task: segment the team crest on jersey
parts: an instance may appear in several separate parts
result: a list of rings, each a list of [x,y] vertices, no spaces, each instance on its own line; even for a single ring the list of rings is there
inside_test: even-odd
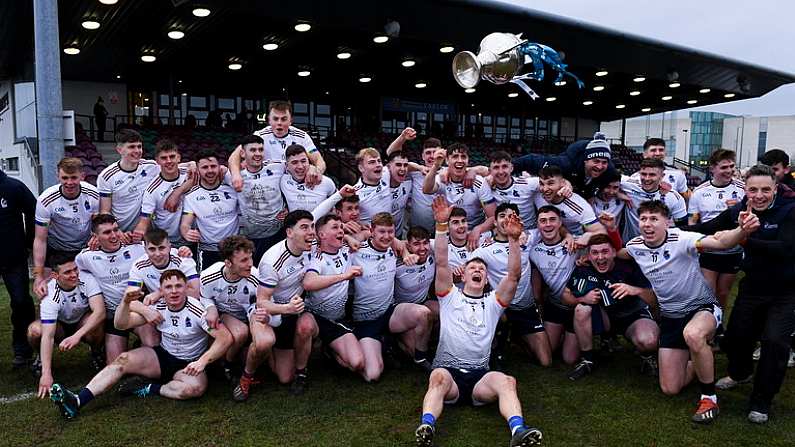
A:
[[[512,193],[513,196],[518,198],[519,197],[521,196],[519,195],[518,191],[514,190]]]
[[[141,171],[141,176],[144,177],[148,176],[147,175],[147,172],[144,170]]]
[[[126,250],[123,254],[124,259],[131,259],[131,256],[129,252],[127,251]]]
[[[383,263],[380,263],[377,268],[377,271],[380,272],[384,272],[388,269],[387,268]]]
[[[84,203],[84,207],[86,210],[90,210],[90,204],[88,200],[87,199]]]
[[[185,327],[192,327],[192,324],[189,317],[186,316],[185,319]]]
[[[249,293],[249,290],[247,286],[244,286],[243,290],[243,294],[246,295],[250,294]]]
[[[269,176],[273,176],[273,173],[270,169],[266,169],[266,175]]]
[[[733,191],[732,194],[732,198],[735,199],[739,196],[738,195],[737,191]]]
[[[665,249],[663,253],[663,258],[666,260],[670,259],[670,253],[668,249]]]
[[[670,183],[674,183],[675,180],[673,175],[669,175],[669,179]]]

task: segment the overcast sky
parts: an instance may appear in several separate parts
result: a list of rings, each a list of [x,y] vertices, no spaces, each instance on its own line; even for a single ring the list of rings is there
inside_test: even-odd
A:
[[[790,73],[795,73],[795,1],[789,0],[621,0],[498,0],[611,28],[621,31],[673,43]],[[733,114],[761,116],[795,115],[795,83],[779,88],[760,98],[702,107],[692,110],[710,110]],[[524,32],[527,37],[532,38],[532,30],[529,26]]]

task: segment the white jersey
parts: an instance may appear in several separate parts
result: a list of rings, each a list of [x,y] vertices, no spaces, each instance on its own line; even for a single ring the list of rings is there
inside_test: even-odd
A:
[[[397,257],[395,253],[391,247],[383,251],[378,250],[372,246],[370,240],[362,243],[359,250],[352,255],[352,265],[362,266],[362,276],[354,278],[353,321],[359,321],[375,320],[384,314],[393,302]]]
[[[91,274],[84,272],[80,272],[78,285],[71,290],[65,290],[60,287],[55,279],[51,279],[47,285],[47,294],[42,300],[40,304],[40,319],[43,324],[60,322],[68,324],[77,323],[90,309],[89,299],[102,293],[98,285]]]
[[[405,222],[404,218],[410,197],[411,187],[411,181],[408,180],[401,183],[396,187],[390,187],[392,201],[390,211],[394,221],[395,230],[397,235],[402,236]]]
[[[243,180],[243,190],[237,194],[238,204],[241,215],[241,233],[251,239],[257,239],[269,237],[275,234],[280,230],[282,223],[275,216],[285,208],[280,183],[285,171],[284,163],[279,162],[267,162],[256,172],[251,172],[245,169],[240,172]]]
[[[292,253],[287,245],[287,241],[283,240],[266,251],[261,259],[258,267],[259,273],[258,279],[261,286],[273,289],[272,302],[279,304],[286,304],[296,295],[300,296],[304,292],[302,282],[306,266],[311,258],[311,252],[304,252],[297,254]]]
[[[567,250],[562,239],[558,244],[548,245],[543,240],[538,230],[534,230],[529,233],[528,243],[532,248],[530,252],[530,259],[541,274],[550,291],[549,296],[551,303],[560,307],[565,307],[561,301],[561,295],[575,267],[576,257],[576,252],[571,252]]]
[[[81,272],[87,272],[93,276],[102,291],[107,312],[105,317],[112,319],[128,285],[129,274],[135,260],[145,256],[145,251],[142,244],[133,244],[131,245],[122,245],[116,251],[108,252],[100,249],[96,250],[85,249],[77,255],[75,262]]]
[[[337,190],[335,184],[329,177],[323,176],[319,184],[310,188],[304,182],[300,182],[294,179],[291,174],[287,173],[281,177],[280,186],[283,195],[287,203],[287,207],[289,211],[304,210],[311,212],[323,201],[334,194]]]
[[[101,197],[109,197],[111,201],[111,212],[117,219],[120,230],[124,232],[133,230],[141,211],[142,195],[150,183],[160,172],[160,166],[151,160],[140,159],[135,169],[131,171],[126,171],[120,167],[120,161],[109,166],[100,173],[97,180],[97,188]]]
[[[165,209],[165,202],[173,191],[178,187],[183,184],[187,176],[187,169],[180,168],[178,177],[172,180],[167,180],[160,174],[148,185],[143,194],[141,206],[141,216],[148,217],[154,227],[164,230],[168,233],[169,240],[173,242],[181,240],[181,235],[179,230],[180,220],[182,213],[182,199],[176,211],[172,212]]]
[[[422,304],[427,300],[430,289],[435,277],[435,265],[433,256],[429,254],[425,262],[421,264],[410,266],[403,264],[402,259],[397,259],[395,281],[395,293],[394,297],[395,303],[409,303]]]
[[[187,297],[184,306],[178,310],[173,311],[169,309],[166,303],[163,299],[149,306],[161,314],[163,321],[157,325],[157,329],[161,334],[160,346],[170,354],[179,359],[187,361],[193,361],[197,359],[208,349],[208,334],[211,330],[207,322],[205,306],[197,299],[192,297]]]
[[[422,172],[416,171],[408,173],[411,183],[411,191],[409,203],[410,213],[411,211],[410,225],[423,227],[430,231],[434,229],[435,222],[432,210],[432,203],[434,194],[424,194],[422,190],[425,176]]]
[[[151,260],[145,255],[135,260],[129,274],[127,285],[135,287],[144,288],[150,293],[159,290],[160,286],[160,279],[163,272],[174,269],[179,270],[186,276],[188,281],[195,279],[199,277],[195,261],[191,258],[183,258],[178,255],[178,249],[171,248],[168,262],[163,268],[155,266]]]
[[[233,187],[224,181],[212,189],[207,189],[200,185],[195,185],[185,197],[183,207],[183,214],[191,214],[195,216],[195,224],[200,233],[199,250],[218,251],[218,243],[225,238],[239,233],[239,214],[237,194]]]
[[[282,138],[276,137],[272,130],[272,126],[268,126],[253,133],[264,140],[264,154],[266,160],[286,160],[285,153],[287,147],[294,144],[298,144],[304,147],[308,155],[319,151],[310,136],[305,132],[293,126],[289,126],[287,134]]]
[[[446,184],[442,183],[439,176],[437,174],[436,183],[437,191],[443,193],[446,199],[451,206],[462,208],[467,212],[467,221],[470,229],[482,223],[485,219],[484,206],[495,202],[491,189],[481,176],[476,176],[471,187],[467,188],[461,183],[450,181]]]
[[[639,182],[624,177],[622,177],[621,188],[631,199],[633,205],[631,209],[627,209],[624,230],[622,236],[625,241],[628,241],[640,234],[639,225],[639,217],[637,210],[641,203],[652,200],[659,200],[664,202],[668,207],[671,213],[672,220],[676,220],[681,219],[687,216],[687,210],[685,201],[679,193],[675,191],[671,191],[663,195],[659,189],[651,192],[644,191]]]
[[[592,200],[592,207],[597,218],[603,212],[609,213],[615,217],[615,223],[618,229],[622,221],[623,212],[625,208],[625,204],[624,201],[616,197],[609,201],[602,199],[597,193]]]
[[[546,201],[541,194],[537,194],[535,198],[535,204],[537,208],[548,205],[555,206],[561,213],[562,222],[569,232],[576,236],[582,235],[585,231],[585,227],[599,222],[590,203],[578,194],[574,193],[570,197],[564,199],[558,203],[553,203]]]
[[[494,184],[492,189],[495,200],[499,203],[511,203],[516,204],[519,210],[519,215],[524,225],[525,230],[536,228],[536,214],[534,202],[539,190],[539,181],[538,177],[532,177],[528,178],[522,177],[511,177],[511,184],[504,189]]]
[[[338,321],[344,318],[350,282],[348,280],[338,282],[323,289],[309,292],[306,301],[306,307],[314,314],[332,321]],[[328,253],[319,250],[311,256],[311,259],[306,268],[306,273],[311,271],[323,276],[343,274],[350,269],[352,256],[347,246],[343,246],[337,253]]]
[[[371,185],[363,182],[363,179],[359,179],[354,186],[356,193],[359,199],[360,222],[369,225],[373,216],[381,212],[392,212],[392,190],[390,187],[390,173],[385,167],[382,172],[382,176],[377,184]]]
[[[680,318],[702,305],[717,303],[714,292],[706,282],[700,269],[696,242],[705,236],[699,233],[683,231],[676,228],[670,228],[662,245],[652,248],[648,247],[640,236],[631,240],[626,245],[627,252],[636,262],[649,281],[657,298],[662,315],[671,318]]]
[[[688,212],[690,215],[699,214],[699,222],[707,222],[713,219],[718,215],[729,207],[742,200],[745,196],[745,186],[743,182],[739,180],[732,179],[729,184],[722,187],[717,187],[710,181],[704,182],[693,190],[693,193],[688,203]],[[742,252],[742,248],[738,246],[727,250],[715,251],[710,251],[710,253],[722,254],[732,254]]]
[[[678,193],[683,194],[688,191],[688,184],[686,176],[682,170],[666,165],[664,169],[662,180],[663,181],[671,185],[673,190],[677,191]],[[640,181],[640,172],[637,171],[630,176],[634,180]]]
[[[508,269],[509,242],[501,242],[494,240],[483,244],[470,253],[469,259],[480,258],[487,264],[487,279],[492,289],[496,290],[501,280],[507,275]],[[511,308],[518,309],[524,309],[535,304],[531,284],[532,267],[530,261],[530,245],[521,245],[522,254],[520,254],[521,264],[521,275],[519,279],[514,298],[511,303]]]
[[[256,267],[251,266],[251,273],[249,277],[231,281],[226,278],[223,270],[225,262],[218,262],[202,271],[200,280],[201,284],[201,301],[206,306],[215,305],[219,313],[226,313],[243,322],[248,322],[249,316],[254,309],[256,303],[259,273]]]
[[[35,213],[35,224],[48,228],[47,246],[55,249],[67,251],[75,251],[83,249],[91,234],[91,216],[99,212],[99,194],[96,188],[87,182],[80,182],[80,192],[74,199],[68,199],[63,196],[60,185],[54,185],[46,189],[38,198]]]
[[[440,327],[439,341],[433,364],[433,368],[444,367],[468,370],[488,370],[492,343],[498,323],[504,309],[497,299],[494,291],[490,292],[479,298],[467,296],[458,287],[453,287],[444,295],[438,294]]]

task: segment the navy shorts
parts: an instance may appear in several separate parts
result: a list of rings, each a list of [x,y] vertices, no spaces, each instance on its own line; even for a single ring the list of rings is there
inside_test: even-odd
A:
[[[543,332],[545,327],[535,304],[523,309],[517,309],[509,308],[505,310],[505,314],[510,326],[511,334],[522,337],[526,335]]]
[[[574,314],[574,309],[565,309],[557,306],[551,303],[547,303],[544,307],[544,321],[561,325],[565,328],[566,332],[575,333],[573,320]]]
[[[690,350],[684,338],[683,333],[684,329],[691,319],[698,313],[704,311],[710,312],[715,318],[716,322],[716,330],[722,327],[722,310],[719,305],[715,304],[703,305],[692,311],[682,318],[672,318],[661,316],[659,323],[660,327],[659,348]]]
[[[274,346],[275,349],[286,350],[290,350],[294,349],[294,343],[297,320],[299,315],[293,314],[281,314],[281,324],[278,326],[273,328],[276,340]]]
[[[114,319],[112,315],[111,318],[105,318],[104,331],[106,335],[113,335],[121,337],[128,338],[132,331],[128,329],[129,330],[121,330],[116,328],[114,324]]]
[[[699,260],[700,267],[712,271],[725,274],[736,274],[739,272],[743,258],[743,253],[722,254],[710,253],[700,253]]]
[[[71,336],[75,334],[80,327],[79,321],[74,323],[65,323],[58,320],[57,325],[63,330],[63,337],[66,338]]]
[[[337,339],[354,331],[347,325],[346,325],[341,322],[336,322],[314,314],[313,315],[319,330],[319,336],[323,344],[328,345]]]
[[[472,370],[444,367],[451,375],[458,388],[459,394],[456,400],[444,402],[448,404],[475,405],[480,405],[484,404],[473,399],[472,395],[476,384],[490,371],[487,369],[480,369]]]
[[[611,316],[608,311],[607,314],[610,322],[611,332],[624,335],[630,326],[636,321],[643,319],[649,319],[653,321],[654,319],[649,309],[642,309],[627,315],[616,317]]]
[[[392,303],[388,308],[381,316],[373,320],[355,321],[353,325],[353,332],[359,340],[366,338],[371,338],[382,343],[383,337],[389,330],[389,322],[396,306]]]
[[[171,381],[176,373],[186,367],[191,361],[180,359],[174,356],[158,345],[153,348],[157,356],[160,369],[160,383],[166,383]]]

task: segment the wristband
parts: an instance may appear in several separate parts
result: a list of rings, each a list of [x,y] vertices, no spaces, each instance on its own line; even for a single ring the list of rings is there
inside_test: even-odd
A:
[[[43,276],[44,272],[44,267],[42,266],[34,266],[32,270],[34,276]]]
[[[436,225],[436,231],[439,232],[445,233],[447,232],[449,227],[449,223],[447,222],[437,222]]]

